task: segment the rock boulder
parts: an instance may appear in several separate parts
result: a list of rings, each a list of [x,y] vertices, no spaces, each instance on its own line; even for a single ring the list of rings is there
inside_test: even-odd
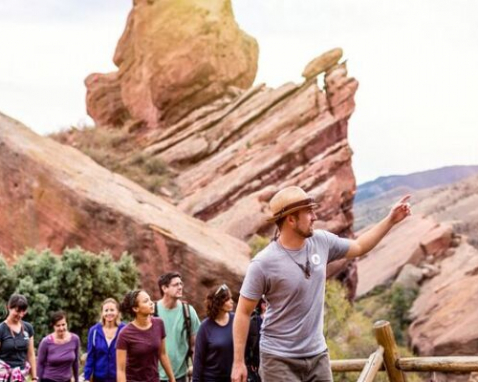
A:
[[[451,240],[439,239],[443,236],[448,238],[450,232],[447,225],[442,226],[431,219],[418,215],[412,215],[397,226],[383,239],[379,245],[358,261],[358,279],[357,296],[362,296],[378,285],[384,285],[389,282],[393,281],[405,264],[417,265],[424,261],[428,253],[424,251],[423,247],[431,241],[437,245],[428,247],[433,249],[433,253],[444,253],[448,248]],[[437,244],[442,243],[443,247]]]
[[[75,149],[37,135],[20,123],[0,113],[0,251],[10,261],[14,260],[15,253],[22,253],[27,246],[38,249],[51,248],[53,252],[60,253],[66,247],[80,246],[95,253],[107,249],[117,258],[124,250],[133,254],[142,276],[143,287],[157,296],[158,292],[156,284],[157,277],[165,271],[179,270],[188,282],[187,298],[203,313],[203,300],[207,289],[216,283],[228,283],[234,292],[238,292],[249,261],[249,247],[243,242],[211,227],[207,224],[182,212],[176,207],[143,189],[136,184],[99,166],[92,160]]]
[[[421,286],[419,296],[415,301],[411,310],[412,324],[409,329],[409,334],[414,352],[422,356],[469,355],[476,355],[478,351],[478,327],[476,323],[478,319],[478,261],[478,250],[463,242],[457,249],[453,256],[443,259],[440,263],[440,274],[427,281]]]
[[[119,105],[124,105],[124,109],[131,118],[142,121],[151,128],[157,128],[178,121],[193,110],[220,98],[228,92],[231,87],[245,89],[252,85],[257,71],[258,47],[256,40],[249,36],[241,30],[234,19],[231,0],[153,0],[136,0],[128,18],[126,28],[118,43],[114,57],[114,61],[118,68],[118,72],[104,75],[96,74],[89,76],[86,81],[88,110],[97,125],[109,124],[120,125],[122,120],[118,118]]]

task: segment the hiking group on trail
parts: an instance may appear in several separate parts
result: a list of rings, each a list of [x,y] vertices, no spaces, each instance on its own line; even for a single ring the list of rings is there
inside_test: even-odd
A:
[[[341,238],[325,230],[314,230],[316,202],[300,188],[292,186],[279,191],[270,201],[271,216],[269,221],[276,224],[277,230],[274,239],[252,259],[241,288],[235,314],[231,291],[225,283],[211,288],[206,298],[207,317],[201,322],[193,306],[183,301],[183,281],[180,273],[172,272],[160,276],[158,282],[161,299],[155,303],[145,290],[135,290],[127,293],[121,303],[110,297],[101,304],[100,321],[92,326],[88,332],[87,353],[84,374],[86,382],[187,382],[211,382],[332,381],[328,351],[323,333],[326,266],[331,261],[362,256],[376,246],[392,227],[410,215],[409,195],[403,198],[392,207],[388,216],[356,239]],[[13,294],[7,304],[8,315],[0,326],[0,382],[26,382],[29,375],[33,381],[56,382],[79,381],[80,345],[79,337],[68,330],[67,314],[63,311],[51,313],[51,323],[53,332],[42,339],[36,357],[34,346],[34,327],[23,319],[27,312],[28,302],[24,295]],[[134,319],[127,324],[121,322],[121,313],[128,313]]]

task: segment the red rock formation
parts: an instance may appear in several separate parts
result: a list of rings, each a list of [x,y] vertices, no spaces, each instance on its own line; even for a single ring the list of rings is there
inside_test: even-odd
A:
[[[451,243],[451,229],[446,225],[439,225],[434,220],[417,215],[413,215],[405,220],[396,227],[383,239],[379,245],[358,261],[358,276],[357,297],[362,296],[378,285],[384,285],[393,280],[405,264],[410,264],[417,265],[421,262],[425,261],[428,255],[435,256],[443,254],[449,247]]]
[[[249,260],[249,248],[244,242],[220,232],[204,223],[185,214],[159,197],[151,194],[132,182],[99,166],[89,158],[76,150],[35,134],[20,123],[0,114],[0,251],[11,261],[15,253],[22,253],[27,246],[39,249],[49,248],[60,254],[64,248],[78,245],[91,251],[98,252],[108,248],[116,258],[124,251],[132,252],[142,275],[143,286],[157,295],[156,282],[158,275],[167,270],[178,269],[187,279],[189,298],[201,310],[206,289],[216,282],[227,282],[237,293]]]
[[[423,284],[418,297],[415,301],[410,314],[414,320],[409,329],[409,334],[411,338],[411,345],[416,353],[423,356],[442,355],[476,355],[478,351],[478,308],[478,250],[465,243],[458,247],[453,255],[440,262],[440,274]]]
[[[241,239],[246,240],[256,233],[270,233],[272,226],[264,221],[268,213],[268,201],[277,190],[288,185],[297,185],[303,187],[321,203],[318,213],[322,221],[318,226],[349,236],[353,217],[351,211],[355,182],[351,166],[351,152],[347,139],[347,121],[354,109],[354,94],[358,85],[356,80],[348,77],[345,65],[338,65],[325,75],[327,91],[320,90],[314,78],[300,85],[289,83],[277,89],[270,89],[261,84],[241,94],[235,98],[223,99],[212,113],[198,109],[195,114],[161,132],[152,132],[144,139],[143,152],[146,156],[159,158],[180,172],[176,182],[180,192],[179,208],[187,213],[208,221],[212,224]]]
[[[117,75],[111,73],[107,75],[94,74],[86,79],[88,112],[98,125],[111,124],[121,124],[123,112],[119,107],[122,102],[127,112],[133,119],[144,121],[149,127],[156,128],[167,123],[175,122],[197,108],[210,103],[226,94],[229,87],[247,88],[252,85],[257,71],[258,46],[255,40],[240,30],[234,19],[230,0],[211,0],[207,1],[193,0],[180,1],[174,0],[136,0],[129,16],[125,30],[116,49],[114,61],[119,69]]]

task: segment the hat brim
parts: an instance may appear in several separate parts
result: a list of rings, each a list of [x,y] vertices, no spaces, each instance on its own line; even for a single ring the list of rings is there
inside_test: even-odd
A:
[[[285,211],[279,214],[277,214],[273,216],[266,219],[267,222],[274,222],[299,210],[313,207],[317,207],[319,204],[315,202],[313,202],[308,204],[292,208]]]

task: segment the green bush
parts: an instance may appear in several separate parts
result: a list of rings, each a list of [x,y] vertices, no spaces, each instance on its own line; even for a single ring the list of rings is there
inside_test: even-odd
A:
[[[259,252],[263,249],[270,243],[270,239],[267,238],[256,234],[249,240],[248,244],[251,249],[251,258],[252,258]]]
[[[377,350],[378,346],[373,331],[373,323],[379,319],[391,320],[385,314],[392,317],[396,314],[403,313],[400,307],[404,307],[401,292],[396,291],[397,307],[396,313],[390,313],[390,307],[386,307],[383,311],[383,303],[371,305],[367,305],[369,310],[366,315],[363,308],[357,309],[357,305],[351,305],[347,298],[347,290],[336,280],[327,282],[325,305],[324,330],[331,359],[337,360],[342,359],[367,358]],[[360,373],[336,373],[333,381],[348,382],[356,381]],[[407,380],[410,382],[417,382],[421,380],[419,376],[415,373],[407,373]],[[405,347],[399,345],[399,352],[402,357],[407,357],[411,356],[411,352]],[[382,372],[374,380],[378,382],[384,382],[388,380],[386,374]],[[402,333],[400,338],[404,337]],[[394,333],[397,335],[398,331]]]
[[[101,302],[108,297],[112,297],[121,300],[126,291],[135,288],[138,282],[138,273],[131,256],[125,253],[116,263],[109,254],[104,252],[97,255],[79,248],[65,250],[60,257],[47,250],[39,253],[34,250],[27,250],[14,266],[8,270],[2,257],[0,259],[0,286],[4,306],[10,294],[14,292],[24,294],[30,303],[26,320],[32,323],[36,332],[35,339],[36,344],[47,334],[52,331],[49,325],[49,314],[54,311],[63,310],[68,314],[68,322],[70,330],[80,336],[85,345],[88,328],[99,319],[99,310]]]
[[[391,289],[390,296],[391,310],[390,308],[391,317],[391,321],[395,337],[398,343],[405,344],[407,338],[404,334],[407,330],[411,322],[409,315],[409,312],[419,292],[415,289],[405,288],[399,285],[394,285]]]
[[[406,333],[410,324],[409,311],[419,292],[415,289],[405,288],[399,285],[387,286],[389,287],[379,286],[370,292],[364,297],[357,301],[356,306],[357,310],[361,312],[373,322],[381,319],[389,321],[392,327],[397,343],[404,346],[408,343]]]

